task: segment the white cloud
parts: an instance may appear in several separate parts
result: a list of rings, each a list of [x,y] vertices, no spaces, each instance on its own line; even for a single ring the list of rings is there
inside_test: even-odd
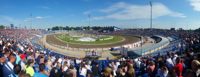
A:
[[[105,19],[107,17],[103,16],[98,16],[96,17],[92,17],[92,19],[97,20]]]
[[[116,11],[124,8],[125,7],[129,6],[129,5],[123,2],[119,2],[107,8],[99,10],[101,12],[107,13],[111,12],[115,12]]]
[[[52,17],[50,16],[36,16],[32,18],[25,18],[24,21],[27,22],[31,21],[31,20],[35,21],[33,20],[40,20]]]
[[[194,10],[200,12],[200,0],[189,0],[190,4],[193,8]]]
[[[87,11],[83,12],[84,15],[88,15],[91,14],[91,11]]]
[[[102,13],[104,13],[107,15],[94,17],[92,18],[98,20],[101,19],[110,19],[125,20],[142,19],[149,19],[150,17],[150,5],[135,5],[123,2],[119,2],[119,3],[114,4],[111,6],[104,9],[102,9],[98,10]],[[178,12],[175,12],[171,10],[167,7],[161,3],[153,3],[153,7],[152,5],[153,11],[153,18],[156,18],[164,16],[178,17],[182,18],[187,17],[183,14]]]
[[[44,19],[44,17],[40,16],[36,16],[35,19]]]
[[[31,18],[27,18],[22,21],[27,22],[29,22],[34,19]]]

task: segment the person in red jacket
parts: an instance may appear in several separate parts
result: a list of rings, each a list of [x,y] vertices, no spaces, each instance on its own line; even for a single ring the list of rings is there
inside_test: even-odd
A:
[[[183,77],[182,73],[183,71],[183,61],[179,56],[176,60],[175,71],[177,76],[179,77]]]

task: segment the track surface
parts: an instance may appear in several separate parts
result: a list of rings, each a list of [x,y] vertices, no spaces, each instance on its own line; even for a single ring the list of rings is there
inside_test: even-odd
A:
[[[50,44],[54,44],[62,46],[66,46],[67,48],[67,46],[73,48],[106,48],[119,46],[132,43],[136,42],[140,40],[140,38],[136,36],[122,36],[126,39],[124,41],[112,44],[100,45],[87,45],[81,44],[83,45],[77,44],[70,44],[66,45],[68,44],[56,38],[55,34],[51,34],[53,35],[47,35],[46,38],[46,42]]]

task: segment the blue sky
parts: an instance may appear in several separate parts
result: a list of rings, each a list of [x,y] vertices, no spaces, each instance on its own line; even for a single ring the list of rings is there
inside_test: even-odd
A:
[[[68,25],[73,26],[82,26],[89,25],[88,15],[91,15],[91,25],[106,26],[104,25],[117,26],[123,28],[148,28],[150,21],[149,22],[150,15],[149,11],[150,11],[149,1],[152,1],[153,15],[153,27],[156,28],[172,28],[170,27],[189,29],[195,29],[200,27],[200,0],[0,0],[0,24],[6,25],[13,24],[19,27],[23,27],[25,26],[30,27],[32,19],[32,28],[46,28],[51,27],[56,25],[60,26],[64,26]],[[32,13],[32,18],[31,16]]]

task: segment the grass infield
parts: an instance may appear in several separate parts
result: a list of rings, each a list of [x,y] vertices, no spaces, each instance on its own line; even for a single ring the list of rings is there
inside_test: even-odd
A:
[[[113,36],[113,37],[112,41],[111,39],[106,41],[105,39],[105,41],[97,42],[89,42],[91,43],[86,42],[74,41],[69,41],[69,43],[65,37],[67,36],[63,37],[59,37],[60,34],[50,34],[52,35],[47,35],[46,38],[46,42],[50,44],[58,45],[67,47],[76,48],[106,48],[120,46],[127,44],[130,44],[136,42],[140,40],[140,37],[138,36],[134,36],[118,35],[110,35],[108,36]]]
[[[98,39],[95,41],[81,41],[77,40],[80,38],[78,37],[72,37],[66,34],[57,34],[59,35],[55,35],[57,39],[58,39],[66,43],[73,44],[88,45],[100,45],[113,44],[124,41],[124,38],[121,36],[108,36],[102,37]],[[99,40],[101,39],[105,39],[107,40]],[[107,39],[108,38],[109,38],[112,37],[111,39]]]

